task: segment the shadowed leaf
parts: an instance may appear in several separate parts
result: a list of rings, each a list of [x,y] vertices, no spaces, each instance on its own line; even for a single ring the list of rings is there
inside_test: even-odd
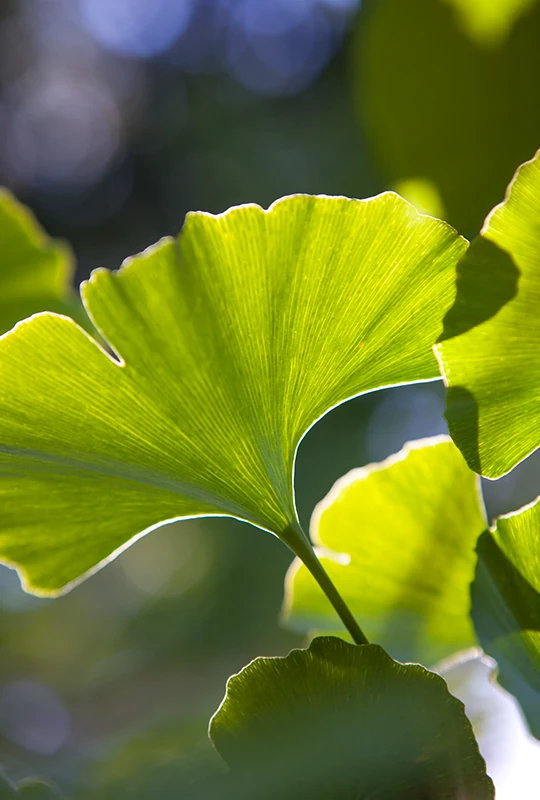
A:
[[[458,269],[458,294],[454,306],[446,316],[444,336],[436,350],[448,388],[446,415],[451,435],[473,469],[490,478],[497,478],[510,470],[540,445],[540,153],[519,169],[502,204],[496,207],[487,219],[480,238],[470,249],[470,256],[465,256]],[[516,271],[507,262],[511,258],[519,271],[516,294],[513,287]],[[506,296],[507,300],[497,313],[493,313]]]
[[[211,722],[210,734],[216,748],[230,768],[230,793],[221,796],[255,800],[310,798],[314,800],[353,800],[371,797],[380,800],[454,800],[459,797],[481,800],[495,796],[462,704],[450,695],[443,679],[417,665],[404,665],[394,661],[377,645],[351,645],[337,638],[315,638],[309,649],[292,651],[286,658],[258,658],[228,681],[226,697]]]
[[[533,733],[540,739],[540,499],[535,504],[515,513],[499,519],[495,528],[483,534],[478,543],[478,566],[472,590],[472,615],[482,648],[498,662],[500,683],[517,697],[521,704]]]

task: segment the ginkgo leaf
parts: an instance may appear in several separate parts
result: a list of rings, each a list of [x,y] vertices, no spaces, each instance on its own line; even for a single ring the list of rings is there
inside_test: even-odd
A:
[[[515,513],[499,518],[495,527],[481,536],[478,545],[478,565],[472,591],[472,614],[479,640],[487,653],[497,660],[499,671],[498,681],[519,700],[534,735],[540,739],[540,497],[535,503]]]
[[[448,389],[446,415],[452,437],[465,456],[472,469],[490,478],[500,477],[540,446],[540,153],[520,168],[510,186],[505,201],[489,214],[479,239],[474,242],[458,268],[458,289],[456,303],[447,316],[444,335],[436,350]]]
[[[476,564],[475,548],[478,538],[486,527],[478,478],[469,469],[459,451],[448,437],[436,437],[409,444],[385,461],[355,470],[339,480],[324,500],[316,507],[311,524],[311,537],[318,550],[323,565],[368,638],[381,644],[400,660],[417,661],[428,665],[457,651],[474,645],[476,640],[470,616],[470,587]],[[284,618],[293,627],[312,633],[342,632],[343,628],[328,601],[304,566],[296,558],[287,576]]]
[[[281,199],[267,211],[253,205],[238,207],[216,217],[202,212],[189,215],[178,241],[167,239],[130,260],[116,273],[98,269],[81,289],[85,306],[95,325],[115,355],[111,357],[71,320],[46,313],[19,324],[0,344],[0,459],[1,485],[0,556],[19,568],[25,587],[40,594],[56,593],[117,554],[130,540],[164,521],[198,515],[232,515],[276,534],[302,557],[315,559],[297,520],[292,483],[295,453],[303,434],[329,409],[354,395],[385,385],[437,378],[437,365],[432,349],[453,296],[455,267],[467,244],[443,222],[421,215],[397,195],[387,193],[366,201],[299,195]]]
[[[451,696],[443,679],[418,665],[405,665],[394,661],[377,645],[351,645],[335,637],[315,638],[308,650],[294,650],[286,658],[258,658],[229,680],[225,699],[209,724],[213,744],[230,768],[230,788],[219,796],[238,800],[311,799],[353,800],[357,798],[450,800],[459,797],[481,800],[494,797],[493,787],[461,702]]]
[[[0,333],[7,331],[17,322],[39,311],[51,311],[75,315],[82,322],[82,311],[71,286],[73,259],[69,246],[49,239],[30,212],[5,189],[0,189]]]

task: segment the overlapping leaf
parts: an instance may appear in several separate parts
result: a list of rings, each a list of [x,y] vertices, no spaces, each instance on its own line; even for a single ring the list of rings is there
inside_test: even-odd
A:
[[[504,202],[492,211],[481,233],[459,266],[457,300],[447,318],[443,340],[436,349],[448,388],[446,413],[451,435],[464,454],[472,469],[491,478],[499,477],[511,469],[540,445],[540,154],[519,169]]]
[[[210,735],[217,749],[230,768],[230,791],[219,795],[240,800],[266,800],[299,798],[351,800],[361,797],[376,797],[382,800],[417,800],[421,797],[440,800],[462,796],[479,800],[494,797],[492,782],[485,773],[485,766],[461,703],[450,695],[443,679],[417,665],[404,665],[394,661],[377,645],[351,645],[337,638],[315,638],[309,649],[292,651],[286,658],[259,658],[229,680],[225,699],[211,722]]]
[[[8,191],[0,189],[0,333],[7,331],[18,321],[37,312],[48,310],[77,316],[79,320],[84,319],[71,286],[72,256],[68,247],[47,237],[28,210],[16,201]]]
[[[311,551],[297,525],[292,483],[295,452],[302,435],[328,409],[350,397],[380,386],[437,377],[437,365],[431,349],[453,295],[455,265],[467,245],[446,224],[420,215],[397,195],[385,194],[367,201],[305,196],[286,197],[267,212],[256,206],[239,207],[217,217],[200,213],[190,215],[178,240],[167,239],[128,262],[117,274],[99,269],[83,287],[83,298],[92,320],[119,359],[112,358],[72,321],[52,315],[40,315],[19,325],[0,345],[0,385],[1,557],[19,568],[28,589],[53,594],[95,568],[137,535],[166,520],[194,515],[231,514],[276,533],[298,553]]]
[[[499,681],[519,699],[533,733],[540,739],[540,500],[520,511],[499,519],[495,528],[484,533],[478,542],[478,567],[472,591],[473,604],[472,611],[477,634],[485,651],[497,660],[499,668]]]
[[[472,646],[476,641],[470,615],[470,586],[475,570],[475,545],[486,524],[483,513],[477,477],[469,470],[461,454],[446,436],[413,443],[385,461],[353,471],[339,481],[316,509],[312,519],[311,538],[320,548],[321,561],[369,639],[381,643],[394,657],[430,664],[460,649]],[[288,575],[284,614],[290,625],[303,630],[329,633],[343,630],[328,601],[307,570],[297,558]]]

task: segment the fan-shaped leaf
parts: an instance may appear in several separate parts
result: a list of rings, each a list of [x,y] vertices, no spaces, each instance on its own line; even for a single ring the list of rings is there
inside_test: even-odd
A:
[[[492,782],[485,773],[485,766],[461,703],[450,695],[443,679],[419,666],[396,663],[377,645],[354,646],[332,637],[315,639],[309,649],[292,651],[286,658],[258,658],[229,680],[224,701],[211,722],[210,735],[218,751],[230,767],[231,794],[222,796],[253,800],[301,798],[347,800],[370,796],[386,800],[452,799],[461,796],[477,800],[494,797]]]
[[[95,324],[119,359],[112,358],[69,319],[43,314],[21,324],[0,344],[0,454],[1,488],[0,555],[21,570],[26,587],[41,593],[55,593],[116,554],[135,536],[167,520],[197,515],[233,515],[276,533],[298,553],[312,553],[297,523],[292,484],[295,451],[304,433],[323,413],[351,396],[385,385],[436,378],[438,368],[431,349],[451,300],[456,263],[467,245],[445,224],[419,214],[397,195],[385,194],[367,201],[293,195],[278,202],[267,212],[256,206],[239,207],[217,217],[201,213],[190,215],[178,240],[167,239],[128,262],[117,274],[98,269],[83,287],[84,303]]]

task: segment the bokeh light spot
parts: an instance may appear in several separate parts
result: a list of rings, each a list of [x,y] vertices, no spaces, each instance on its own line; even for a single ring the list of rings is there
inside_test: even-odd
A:
[[[244,31],[246,46],[240,57],[230,65],[230,73],[241,83],[252,91],[265,95],[292,95],[298,93],[313,81],[322,70],[331,56],[333,47],[331,27],[324,14],[313,7],[299,24],[279,34],[260,32],[247,28]]]
[[[0,730],[5,737],[20,746],[40,755],[52,755],[60,749],[67,739],[70,729],[70,716],[57,695],[44,685],[36,682],[21,680],[7,685],[0,696]]]
[[[50,184],[90,186],[100,179],[110,165],[120,146],[121,138],[121,121],[116,104],[104,86],[98,82],[79,76],[70,76],[57,71],[47,75],[35,76],[34,80],[20,88],[15,109],[7,134],[6,148],[14,170],[24,182],[36,185]]]
[[[233,19],[248,33],[271,35],[275,36],[283,34],[302,24],[313,11],[313,4],[311,0],[240,0],[232,6]]]
[[[118,53],[139,58],[152,58],[170,47],[176,39],[184,33],[191,19],[193,7],[192,0],[106,0],[78,0],[83,21],[88,30],[100,44]]]

